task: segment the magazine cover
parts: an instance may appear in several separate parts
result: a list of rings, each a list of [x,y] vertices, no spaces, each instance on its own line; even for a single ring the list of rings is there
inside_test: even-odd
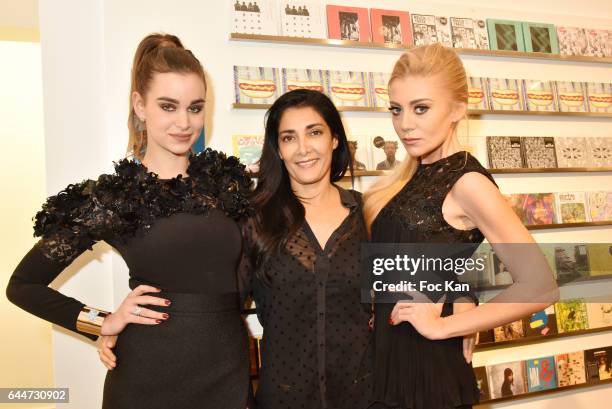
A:
[[[612,137],[590,137],[586,139],[587,143],[588,161],[588,166],[593,167],[612,167]]]
[[[487,87],[488,79],[481,77],[468,77],[468,110],[489,110],[490,108]]]
[[[384,43],[412,45],[412,31],[410,15],[407,11],[375,9],[370,9],[370,18],[373,43]]]
[[[370,42],[370,26],[368,9],[359,7],[349,7],[333,5],[326,5],[327,14],[328,30],[328,35],[330,39],[346,40],[353,41]]]
[[[246,166],[247,171],[255,173],[259,171],[259,162],[264,140],[264,135],[232,135],[233,155],[239,158],[241,163]]]
[[[557,329],[556,316],[554,306],[550,306],[542,311],[537,312],[524,319],[523,328],[524,326],[525,337],[546,336],[557,334]]]
[[[388,108],[389,106],[388,84],[390,77],[390,73],[382,73],[374,72],[368,74],[369,78],[369,93],[371,96],[371,106],[375,107],[384,108]]]
[[[555,247],[555,263],[558,282],[564,283],[583,277],[587,277],[589,273],[588,253],[585,244],[557,244]]]
[[[557,223],[581,223],[590,221],[587,211],[586,197],[585,192],[561,192],[554,194],[556,195],[557,209]]]
[[[532,52],[559,54],[559,47],[557,34],[555,26],[552,24],[540,23],[522,22],[525,47],[525,51]]]
[[[477,384],[480,394],[479,402],[483,402],[490,399],[490,394],[486,369],[487,368],[483,366],[473,368]]]
[[[587,38],[588,46],[588,55],[596,57],[608,57],[612,56],[612,36],[609,30],[585,29],[585,34]]]
[[[597,191],[595,192],[587,192],[588,202],[588,206],[590,217],[592,222],[599,221],[612,221],[612,192]]]
[[[552,137],[523,137],[522,140],[523,156],[525,163],[528,168],[557,168],[557,161],[555,149],[555,139]]]
[[[555,360],[557,372],[558,386],[561,387],[586,383],[586,377],[584,357],[584,351],[578,351],[576,352],[560,354],[555,356]]]
[[[327,91],[328,72],[323,70],[309,69],[281,68],[282,90],[282,94],[296,89],[308,89],[324,93]]]
[[[580,56],[589,54],[589,46],[585,30],[582,28],[561,26],[557,26],[557,34],[559,43],[560,53],[563,55]]]
[[[490,256],[491,260],[491,268],[493,275],[493,285],[497,286],[504,285],[509,285],[513,283],[513,279],[508,269],[501,259],[497,255],[494,251],[492,251]]]
[[[591,276],[603,276],[612,275],[612,246],[608,243],[589,243],[587,246],[587,252],[589,264],[589,271]],[[612,300],[612,295],[608,298]]]
[[[494,328],[494,336],[495,342],[509,341],[522,338],[525,336],[522,319],[517,321]]]
[[[586,85],[589,112],[599,112],[612,113],[612,83],[598,83],[588,82]]]
[[[533,392],[557,388],[557,377],[554,356],[549,356],[545,357],[527,360],[526,362],[528,385],[528,391]]]
[[[524,221],[525,225],[532,225],[553,224],[555,220],[554,199],[554,193],[529,193],[524,196],[522,206],[524,213]]]
[[[608,346],[584,351],[587,380],[588,383],[596,383],[600,381],[612,379],[612,347]]]
[[[272,104],[280,95],[280,82],[277,68],[258,67],[234,66],[235,103],[260,104]]]
[[[511,362],[487,366],[487,370],[489,381],[489,386],[492,399],[507,397],[523,394],[527,392],[527,386],[524,361],[518,361],[514,362]]]
[[[453,48],[481,49],[488,50],[489,48],[489,41],[487,28],[484,20],[467,18],[450,17],[450,21],[453,46]]]
[[[522,23],[518,21],[487,19],[487,23],[490,45],[491,50],[518,51],[525,51]]]
[[[558,168],[580,168],[588,166],[587,157],[587,151],[586,138],[582,137],[559,137],[555,139],[555,145]]]
[[[329,76],[328,91],[327,93],[337,107],[366,107],[370,106],[370,101],[368,93],[368,78],[366,73],[353,71],[330,71]]]
[[[525,97],[526,101],[527,110],[532,111],[541,111],[554,112],[558,111],[557,100],[554,89],[554,84],[548,81],[532,80],[524,80]]]
[[[432,15],[427,15],[411,14],[412,19],[413,41],[415,46],[431,44],[439,42],[443,44],[443,40],[440,37],[437,31],[437,26],[436,17]]]
[[[569,300],[556,303],[555,305],[558,333],[564,333],[588,329],[588,320],[586,312],[586,305],[582,299],[576,299],[572,300]]]
[[[588,110],[586,99],[586,95],[583,83],[579,82],[561,81],[556,81],[556,85],[559,107],[560,112],[587,112]]]
[[[353,161],[353,169],[356,171],[360,171],[373,170],[370,162],[371,153],[370,152],[370,138],[367,136],[359,136],[351,135],[347,137],[348,141],[348,145]]]
[[[376,170],[392,170],[402,162],[407,154],[405,149],[400,145],[396,135],[387,135],[385,136],[371,136],[369,148],[370,146],[372,157],[372,167]]]
[[[586,303],[588,322],[591,329],[597,328],[612,327],[612,296],[605,296],[589,298]],[[612,273],[611,269],[612,265],[608,264],[608,274]],[[609,244],[605,246],[609,247]]]
[[[494,329],[489,329],[491,330],[481,331],[477,334],[477,344],[484,344],[491,343],[495,342],[494,337]]]
[[[280,0],[281,12],[281,34],[285,36],[305,38],[318,38],[323,39],[327,38],[326,27],[325,9],[321,3],[308,0],[305,1],[301,0]]]
[[[232,19],[232,33],[248,34],[275,35],[279,35],[277,15],[279,14],[274,0],[261,0],[250,2],[236,0],[233,2]]]
[[[520,111],[525,110],[522,87],[522,81],[514,79],[493,78],[489,78],[489,93],[491,109],[494,110],[507,110]]]
[[[476,260],[482,260],[484,267],[483,269],[472,269],[465,272],[461,277],[461,281],[468,283],[473,290],[477,290],[481,288],[493,285],[493,272],[491,268],[491,252],[485,248],[478,248],[470,258],[476,262]]]
[[[436,29],[439,42],[446,47],[453,48],[452,37],[450,22],[448,17],[440,16],[436,16]]]
[[[494,169],[515,169],[525,167],[524,163],[521,137],[491,136],[486,136],[487,147],[489,168]]]

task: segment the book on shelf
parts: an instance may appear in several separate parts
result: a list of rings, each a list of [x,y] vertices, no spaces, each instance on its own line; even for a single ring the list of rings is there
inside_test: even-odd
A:
[[[534,111],[557,112],[558,110],[557,100],[554,88],[554,83],[549,81],[533,80],[526,80],[523,81],[527,110]]]
[[[396,135],[377,135],[370,137],[370,142],[369,146],[372,156],[371,163],[374,170],[393,170],[406,158],[406,151],[400,144]]]
[[[549,356],[545,357],[526,360],[526,364],[528,385],[528,392],[534,392],[557,388],[557,376],[554,356]]]
[[[586,383],[586,377],[584,355],[584,351],[575,351],[577,352],[566,353],[555,355],[555,360],[557,372],[558,386],[561,387]]]
[[[468,76],[468,109],[473,110],[490,110],[489,99],[489,94],[487,89],[488,79],[481,77],[474,77]]]
[[[582,223],[590,221],[587,210],[586,196],[585,192],[560,192],[555,194],[556,198],[557,212],[557,223],[563,224],[566,223]]]
[[[589,54],[589,46],[586,34],[585,29],[577,27],[557,26],[557,33],[559,44],[560,52],[562,55],[575,56],[585,56]]]
[[[493,250],[492,250],[490,254],[490,267],[492,274],[492,284],[496,286],[505,285],[509,285],[513,283],[513,280],[509,270]]]
[[[586,350],[584,351],[585,357],[585,363],[587,379],[587,383],[597,383],[600,381],[612,379],[612,347],[609,346]]]
[[[239,158],[240,162],[245,165],[247,171],[255,173],[259,171],[259,160],[261,156],[264,139],[264,135],[232,135],[233,155]]]
[[[559,46],[556,27],[552,24],[540,23],[522,22],[525,47],[525,51],[530,52],[534,52],[554,54],[559,54]]]
[[[347,136],[349,149],[353,160],[353,167],[354,171],[361,171],[372,170],[370,146],[370,137],[363,135],[351,135]]]
[[[555,81],[559,106],[559,112],[588,112],[587,102],[585,88],[582,82],[562,81]]]
[[[370,9],[370,16],[372,40],[375,43],[401,44],[412,45],[412,31],[410,14],[406,11],[375,9]]]
[[[488,85],[490,105],[492,110],[524,111],[525,109],[523,93],[523,84],[522,80],[501,78],[488,78],[489,86]]]
[[[523,27],[520,21],[503,20],[493,19],[487,19],[487,24],[489,37],[490,47],[493,50],[516,51],[525,51],[524,37],[523,32]]]
[[[575,299],[571,300],[567,300],[558,302],[555,305],[555,309],[557,322],[558,333],[565,333],[588,329],[588,319],[586,311],[586,305],[583,299]]]
[[[489,168],[496,169],[516,169],[525,167],[523,156],[522,142],[521,137],[497,136],[487,136],[486,141],[487,147]]]
[[[327,92],[328,72],[323,70],[312,69],[281,68],[281,75],[282,93],[284,93],[298,89],[308,89],[324,93]]]
[[[588,163],[590,167],[612,167],[612,137],[589,137],[585,139],[587,143]]]
[[[267,35],[278,35],[279,31],[278,26],[278,12],[275,0],[259,0],[251,2],[241,1],[236,0],[233,3],[231,18],[232,17],[232,33]]]
[[[284,0],[280,2],[281,6],[281,34],[284,36],[304,38],[316,38],[323,39],[327,38],[325,10],[321,3],[308,0]]]
[[[450,17],[450,23],[453,47],[455,48],[476,49],[489,50],[489,40],[487,27],[485,21],[481,19],[464,18],[456,17]]]
[[[589,298],[586,303],[588,323],[590,329],[612,327],[612,294],[607,296],[602,296]]]
[[[485,366],[481,366],[473,368],[476,381],[479,392],[480,402],[483,402],[491,398],[489,387],[487,374]]]
[[[450,24],[448,17],[429,15],[411,14],[412,21],[413,37],[414,46],[418,46],[439,43],[447,47],[453,48]]]
[[[365,72],[349,71],[329,71],[328,89],[327,93],[337,107],[366,107],[370,106],[370,100],[368,79]]]
[[[557,280],[562,283],[566,283],[577,279],[589,276],[589,262],[586,244],[559,244],[561,243],[555,245],[555,264]]]
[[[279,78],[278,68],[262,67],[234,66],[235,103],[258,104],[273,104],[276,99],[281,95],[280,90],[281,86]]]
[[[588,166],[587,157],[588,154],[587,149],[586,138],[582,137],[559,137],[555,139],[555,145],[558,168],[580,168]]]
[[[592,192],[587,192],[588,207],[589,211],[590,218],[593,222],[606,221],[612,221],[612,192],[600,191],[596,191]]]
[[[527,382],[525,370],[525,361],[516,361],[486,366],[487,371],[491,396],[492,399],[519,395],[527,392]]]
[[[522,319],[494,328],[494,338],[495,342],[500,342],[520,339],[525,337],[525,333],[523,325],[523,321]]]
[[[371,72],[368,73],[369,85],[369,94],[371,97],[371,106],[381,108],[388,108],[389,106],[388,84],[390,77],[390,73]]]
[[[612,83],[603,83],[587,82],[586,87],[589,111],[594,112],[612,113]]]
[[[522,137],[522,141],[521,145],[523,150],[523,156],[525,164],[528,168],[557,168],[557,160],[555,148],[555,138],[551,137]]]
[[[469,283],[472,288],[477,290],[480,288],[493,285],[494,280],[493,277],[493,273],[491,267],[491,261],[492,253],[486,248],[478,248],[471,257],[475,264],[480,259],[483,266],[482,270],[476,268],[468,270],[460,277],[462,282]]]
[[[326,8],[327,13],[328,33],[329,38],[341,40],[352,41],[369,42],[371,37],[370,32],[370,25],[368,9],[360,7],[354,7],[331,5],[327,5]]]
[[[511,207],[524,224],[528,226],[537,225],[553,224],[555,221],[555,216],[554,193],[529,193],[527,194],[518,194],[506,195],[506,199]]]
[[[494,331],[495,330],[491,329],[490,330],[480,331],[477,335],[477,343],[478,345],[483,344],[487,344],[494,343],[495,341]]]
[[[587,246],[587,251],[589,266],[589,272],[590,276],[605,276],[612,275],[612,245],[609,243],[589,243]]]
[[[524,319],[523,325],[525,334],[525,337],[536,337],[553,335],[558,333],[557,328],[556,316],[554,306],[550,306],[544,310],[532,314]]]
[[[587,40],[588,46],[588,50],[587,55],[600,58],[612,56],[612,33],[610,30],[600,29],[585,29],[585,33]]]

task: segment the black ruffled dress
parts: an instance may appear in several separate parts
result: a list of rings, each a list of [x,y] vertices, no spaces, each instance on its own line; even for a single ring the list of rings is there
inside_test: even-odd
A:
[[[186,178],[160,179],[140,164],[126,159],[115,165],[116,173],[71,185],[57,195],[49,198],[35,219],[35,235],[42,237],[20,263],[9,282],[6,295],[13,303],[42,318],[76,332],[77,317],[84,304],[49,288],[48,284],[82,253],[102,239],[119,251],[130,269],[130,288],[145,283],[160,288],[163,292],[152,295],[169,298],[173,303],[167,308],[146,306],[170,314],[170,319],[155,326],[131,324],[120,334],[116,347],[117,367],[107,373],[103,403],[105,409],[206,408],[246,409],[249,384],[247,333],[240,315],[236,273],[241,254],[242,240],[238,221],[251,215],[246,195],[252,184],[236,158],[208,149],[198,155],[191,156]],[[97,337],[82,333],[93,340]]]
[[[443,409],[468,408],[479,402],[479,392],[471,364],[466,363],[462,349],[462,337],[432,341],[420,335],[412,325],[406,322],[393,326],[388,323],[388,318],[395,304],[378,303],[375,309],[375,354],[374,377],[374,409]],[[372,225],[372,243],[481,243],[485,237],[478,229],[459,230],[446,223],[442,213],[442,205],[446,196],[460,177],[471,172],[480,173],[495,183],[488,171],[469,153],[461,151],[429,164],[419,164],[415,174],[397,195],[382,209]],[[452,304],[447,301],[442,311],[442,316],[452,315]]]

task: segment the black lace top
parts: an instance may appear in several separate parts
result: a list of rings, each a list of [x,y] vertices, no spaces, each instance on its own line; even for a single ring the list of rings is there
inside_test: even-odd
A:
[[[169,179],[160,179],[137,162],[125,159],[115,164],[115,174],[103,174],[97,179],[70,185],[58,194],[49,198],[35,217],[34,235],[42,237],[20,263],[9,281],[7,295],[12,302],[35,315],[74,331],[78,314],[84,304],[49,288],[48,284],[77,257],[99,241],[104,241],[113,246],[121,255],[130,269],[130,284],[133,288],[137,283],[146,283],[171,292],[226,293],[237,292],[236,269],[240,259],[242,243],[238,221],[252,214],[246,196],[252,184],[239,160],[208,148],[202,153],[189,157],[188,177],[179,176]]]
[[[374,399],[389,407],[405,409],[445,409],[478,403],[479,393],[471,365],[466,363],[462,353],[462,336],[440,341],[431,341],[423,337],[407,322],[392,326],[388,324],[388,318],[394,304],[376,304],[375,339]],[[444,199],[461,176],[471,172],[480,173],[495,183],[488,171],[469,153],[461,151],[429,164],[419,164],[414,175],[399,193],[382,209],[372,225],[372,241],[382,243],[481,243],[485,237],[478,229],[464,230],[456,229],[445,221],[442,211]],[[443,316],[452,314],[452,304],[446,303],[442,312]]]

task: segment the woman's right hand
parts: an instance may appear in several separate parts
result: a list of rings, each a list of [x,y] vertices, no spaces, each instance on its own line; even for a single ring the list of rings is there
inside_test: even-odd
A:
[[[105,318],[102,324],[101,331],[102,336],[117,335],[130,323],[149,325],[158,325],[169,318],[168,314],[141,307],[143,305],[155,305],[165,307],[170,305],[170,300],[142,294],[149,293],[160,292],[161,290],[151,286],[145,285],[139,285],[127,295],[117,310]]]

